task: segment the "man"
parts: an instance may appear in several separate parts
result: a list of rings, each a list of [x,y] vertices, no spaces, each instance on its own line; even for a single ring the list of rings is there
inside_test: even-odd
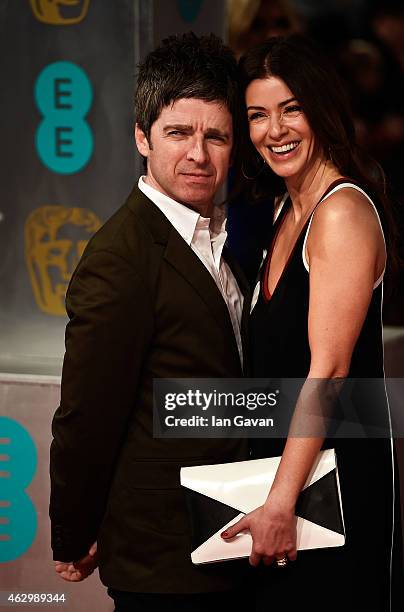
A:
[[[101,229],[90,242],[72,278],[66,300],[69,322],[66,333],[66,352],[63,369],[61,403],[54,417],[51,456],[51,495],[52,543],[57,572],[67,580],[82,580],[99,564],[101,581],[108,586],[118,610],[147,610],[158,604],[170,610],[222,609],[225,603],[237,608],[239,601],[231,592],[240,581],[238,564],[219,564],[209,567],[191,565],[191,529],[179,476],[180,466],[246,459],[246,443],[240,440],[192,439],[153,439],[152,396],[153,378],[238,377],[243,373],[247,311],[246,288],[224,247],[226,236],[221,207],[214,207],[214,196],[225,181],[236,147],[234,134],[239,134],[238,118],[242,108],[233,55],[218,38],[189,35],[168,38],[161,47],[151,53],[140,67],[136,97],[136,144],[147,163],[147,172],[122,208]]]

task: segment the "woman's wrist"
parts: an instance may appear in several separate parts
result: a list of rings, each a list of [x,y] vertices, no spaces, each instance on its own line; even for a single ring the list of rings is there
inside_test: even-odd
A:
[[[264,505],[264,507],[278,508],[281,512],[290,512],[294,513],[295,508],[298,495],[289,490],[283,490],[280,488],[272,488]]]

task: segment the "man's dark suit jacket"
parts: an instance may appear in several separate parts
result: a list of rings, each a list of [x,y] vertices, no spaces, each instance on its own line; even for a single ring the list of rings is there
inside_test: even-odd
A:
[[[91,240],[71,280],[66,299],[69,321],[66,331],[66,350],[62,379],[61,404],[54,416],[51,455],[51,510],[53,559],[65,561],[76,560],[85,555],[93,542],[98,541],[100,575],[103,583],[116,589],[136,592],[189,593],[225,590],[240,583],[239,565],[246,562],[216,564],[210,567],[195,567],[190,561],[191,533],[183,491],[179,483],[180,466],[247,459],[247,441],[230,439],[153,439],[152,388],[154,378],[242,377],[238,351],[227,307],[210,273],[157,207],[136,188],[125,204]],[[227,254],[227,259],[244,293],[248,290]],[[246,359],[245,334],[248,304],[245,298],[242,331]]]

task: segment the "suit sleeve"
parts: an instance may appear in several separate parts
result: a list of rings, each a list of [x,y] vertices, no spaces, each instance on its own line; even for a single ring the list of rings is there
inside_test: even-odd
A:
[[[67,312],[70,320],[66,329],[66,350],[63,367],[60,405],[53,418],[50,470],[51,480],[50,514],[52,525],[52,544],[54,559],[64,561],[77,560],[86,554],[95,540],[105,511],[107,497],[115,466],[135,405],[140,373],[152,336],[153,316],[152,301],[148,289],[133,267],[118,255],[105,251],[91,254],[82,261],[73,277],[66,299]]]

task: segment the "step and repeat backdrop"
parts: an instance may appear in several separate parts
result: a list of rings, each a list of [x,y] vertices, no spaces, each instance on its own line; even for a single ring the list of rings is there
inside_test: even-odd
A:
[[[0,60],[2,80],[0,106],[2,122],[0,224],[0,608],[7,610],[24,601],[79,612],[91,609],[107,612],[114,609],[96,573],[83,583],[73,584],[62,581],[53,571],[48,513],[50,423],[60,397],[60,378],[66,320],[64,297],[71,274],[89,238],[123,202],[141,173],[141,160],[136,153],[133,136],[133,99],[137,64],[164,36],[192,30],[198,34],[213,32],[223,37],[226,23],[226,2],[213,0],[0,0]],[[392,376],[402,376],[401,370],[395,373],[397,338],[386,345],[387,371]],[[400,461],[404,466],[404,447],[397,444]]]
[[[132,135],[132,105],[135,69],[142,50],[147,51],[153,43],[148,14],[139,17],[139,7],[146,3],[130,1],[87,0],[75,1],[26,0],[7,3],[1,14],[1,29],[3,65],[2,110],[3,123],[1,220],[0,225],[0,279],[1,287],[0,310],[0,371],[59,373],[63,346],[63,331],[66,321],[64,297],[70,276],[89,238],[124,200],[138,171]]]
[[[49,485],[48,458],[51,438],[50,423],[60,397],[59,379],[64,349],[65,320],[64,297],[71,274],[89,238],[124,201],[141,172],[141,161],[135,150],[133,135],[133,94],[136,81],[136,65],[164,36],[192,30],[199,34],[213,32],[223,35],[225,20],[225,2],[200,0],[0,0],[0,43],[2,75],[0,106],[2,121],[0,227],[0,394],[0,608],[14,607],[11,595],[20,595],[30,602],[77,611],[92,609],[102,612],[113,608],[96,574],[81,584],[68,584],[55,575],[51,558],[48,512]]]

